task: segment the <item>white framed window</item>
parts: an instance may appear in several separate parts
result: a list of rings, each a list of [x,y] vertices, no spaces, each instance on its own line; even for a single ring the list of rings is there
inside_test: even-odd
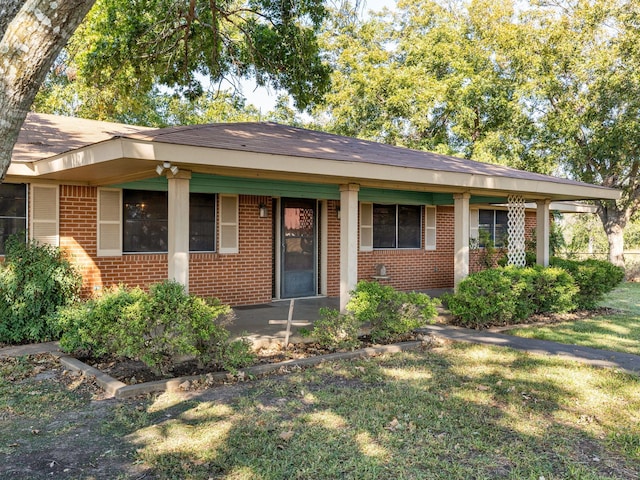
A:
[[[485,210],[481,209],[479,212],[478,234],[480,247],[484,247],[485,239],[490,241],[497,247],[503,247],[506,245],[508,212],[505,210]]]
[[[373,249],[416,249],[421,247],[422,225],[422,207],[418,205],[378,204],[373,204]]]
[[[26,240],[27,224],[27,184],[20,184],[0,183],[0,255],[5,255],[5,246],[7,239],[13,235],[21,234],[23,241]]]

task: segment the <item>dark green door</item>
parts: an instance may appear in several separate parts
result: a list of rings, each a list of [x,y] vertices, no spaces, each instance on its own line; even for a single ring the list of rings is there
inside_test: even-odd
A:
[[[305,199],[282,199],[282,247],[281,298],[291,298],[317,295],[316,220],[316,201]]]

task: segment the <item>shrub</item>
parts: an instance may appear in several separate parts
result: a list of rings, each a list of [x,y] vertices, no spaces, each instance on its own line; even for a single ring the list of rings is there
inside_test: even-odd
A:
[[[480,328],[496,325],[503,325],[519,323],[535,313],[564,312],[574,309],[576,305],[575,300],[577,289],[572,277],[564,270],[557,268],[546,268],[538,266],[521,268],[510,266],[482,271],[471,275],[460,283],[456,294],[445,295],[445,300],[457,323],[467,327]]]
[[[314,322],[314,326],[311,333],[316,340],[322,347],[332,349],[353,349],[359,345],[358,334],[359,327],[361,322],[357,320],[355,316],[351,314],[341,314],[338,310],[326,308],[320,308],[320,318]]]
[[[51,320],[58,307],[69,305],[78,299],[82,283],[81,275],[76,271],[60,249],[52,246],[33,242],[25,243],[15,235],[6,242],[5,262],[0,267],[0,342],[11,343],[37,342],[56,339],[60,333],[56,323]]]
[[[415,292],[401,292],[389,286],[384,286],[377,282],[360,281],[357,285],[345,309],[360,323],[369,323],[371,327],[370,337],[374,342],[390,340],[395,337],[412,331],[430,321],[437,315],[436,309],[437,301],[432,299],[427,295]]]
[[[592,309],[596,308],[598,303],[604,298],[604,295],[614,289],[624,278],[624,270],[620,267],[615,266],[608,261],[591,259],[580,261],[562,259],[555,257],[550,260],[551,265],[561,268],[569,273],[574,279],[578,288],[576,299],[577,308],[582,309]]]
[[[61,310],[58,315],[59,326],[64,330],[61,340],[61,348],[68,352],[83,352],[98,356],[108,354],[141,360],[157,374],[168,374],[181,358],[187,356],[196,358],[201,365],[238,368],[250,362],[254,359],[249,342],[239,340],[229,342],[229,331],[220,324],[231,314],[231,308],[216,301],[209,302],[186,293],[183,286],[175,282],[167,281],[151,286],[148,294],[138,288],[130,289],[119,287],[106,291],[104,295],[83,305]]]
[[[451,313],[454,315],[456,323],[466,327],[479,328],[495,325],[509,324],[516,317],[517,297],[512,290],[512,279],[502,273],[505,268],[494,268],[475,273],[470,275],[459,284],[455,294],[446,294],[443,299]]]

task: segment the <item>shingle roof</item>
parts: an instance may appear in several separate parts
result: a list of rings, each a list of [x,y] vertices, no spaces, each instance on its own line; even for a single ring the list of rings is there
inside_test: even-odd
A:
[[[226,123],[173,127],[157,129],[52,115],[30,113],[22,129],[13,153],[13,162],[23,163],[46,158],[115,138],[123,138],[140,141],[247,152],[303,158],[323,159],[354,163],[383,165],[437,171],[499,177],[573,185],[587,185],[581,182],[524,171],[500,165],[479,162],[363,140],[267,122]]]

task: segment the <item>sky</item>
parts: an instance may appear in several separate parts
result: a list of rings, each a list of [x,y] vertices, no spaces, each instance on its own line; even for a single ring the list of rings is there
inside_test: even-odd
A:
[[[278,93],[275,89],[257,88],[255,82],[251,80],[245,80],[241,82],[242,92],[247,100],[247,104],[252,104],[258,108],[262,113],[266,113],[274,108]],[[380,11],[385,7],[392,9],[396,6],[397,0],[364,0],[363,12],[374,11]]]

